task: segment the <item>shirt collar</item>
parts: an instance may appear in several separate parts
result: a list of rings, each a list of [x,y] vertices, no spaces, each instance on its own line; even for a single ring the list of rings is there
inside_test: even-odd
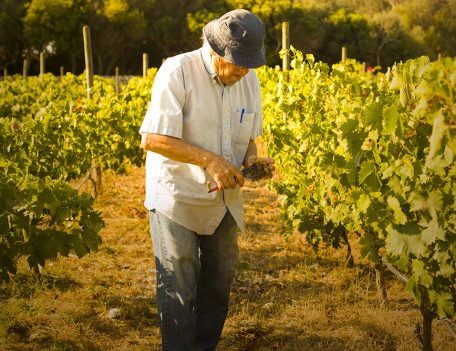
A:
[[[205,45],[200,50],[201,57],[206,71],[211,79],[212,79],[212,83],[215,85],[216,84],[223,85],[219,79],[217,74],[214,69],[212,63],[212,59],[210,53],[210,49],[209,47]]]

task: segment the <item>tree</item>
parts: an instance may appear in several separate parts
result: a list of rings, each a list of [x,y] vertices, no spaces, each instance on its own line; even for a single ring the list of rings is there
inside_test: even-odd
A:
[[[187,13],[186,18],[187,26],[190,34],[191,42],[198,43],[202,36],[202,31],[205,25],[212,20],[218,18],[228,11],[228,10],[225,6],[224,2],[220,1],[211,2],[212,7],[204,7],[192,13],[192,12]]]
[[[128,67],[128,63],[133,57],[138,63],[140,62],[139,49],[146,33],[146,21],[143,13],[137,8],[133,8],[128,0],[105,0],[103,1],[91,1],[91,6],[89,18],[89,23],[91,27],[95,67],[95,72],[99,74],[112,74],[115,66],[121,66],[123,72],[131,72],[131,67]]]
[[[376,60],[370,63],[385,67],[391,66],[396,62],[404,60],[411,57],[416,57],[424,54],[423,47],[417,42],[404,30],[398,17],[394,12],[389,11],[372,14],[371,20],[375,33],[375,38],[376,44],[374,56]]]
[[[450,56],[456,55],[456,24],[454,20],[456,13],[456,0],[415,0],[405,1],[395,0],[393,10],[398,15],[405,30],[419,43],[425,47],[426,54],[434,58],[436,58],[439,53]]]
[[[446,0],[447,6],[442,6],[434,15],[434,25],[429,32],[427,37],[429,42],[429,45],[435,53],[450,56],[455,56],[456,54],[456,0]]]
[[[373,62],[373,58],[369,54],[375,52],[375,43],[373,29],[367,20],[366,16],[361,14],[349,13],[342,8],[328,16],[326,23],[327,27],[326,37],[324,41],[326,49],[324,61],[330,63],[334,63],[340,61],[341,53],[341,49],[344,45],[347,49],[349,56],[361,61]]]
[[[71,69],[75,72],[77,63],[82,55],[82,41],[81,37],[82,29],[86,17],[87,9],[85,0],[32,0],[25,16],[24,21],[24,32],[28,48],[35,54],[39,52],[43,51],[48,55],[56,55],[68,59],[71,63]]]
[[[21,19],[25,13],[25,7],[28,1],[14,0],[3,0],[0,6],[0,68],[11,66],[15,66],[17,68],[21,62],[22,50],[24,46],[23,27]]]
[[[347,46],[349,56],[373,65],[387,66],[399,61],[425,54],[435,59],[439,53],[450,56],[456,56],[456,0],[178,0],[0,0],[0,68],[7,66],[17,71],[22,70],[22,58],[24,54],[31,56],[43,50],[48,53],[47,68],[56,72],[59,65],[69,65],[74,73],[83,68],[84,61],[82,35],[82,25],[89,24],[91,28],[95,68],[97,74],[112,74],[114,67],[118,65],[123,74],[139,74],[141,69],[141,53],[148,52],[151,65],[159,66],[164,58],[197,48],[200,44],[201,30],[207,22],[234,8],[245,8],[257,14],[265,23],[266,35],[265,41],[267,65],[280,65],[281,33],[282,21],[290,22],[290,42],[296,48],[306,53],[313,53],[317,59],[332,63],[339,61],[341,46]]]
[[[158,0],[145,0],[139,5],[147,21],[147,34],[143,44],[144,51],[150,53],[152,64],[159,66],[164,58],[187,51],[196,49],[201,43],[202,27],[209,21],[218,17],[228,10],[223,0],[186,0],[180,1]]]

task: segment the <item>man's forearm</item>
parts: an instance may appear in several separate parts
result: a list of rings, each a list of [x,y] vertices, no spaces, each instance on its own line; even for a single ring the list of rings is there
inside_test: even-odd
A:
[[[252,162],[256,159],[257,159],[257,147],[254,141],[250,140],[247,149],[243,163],[244,167],[246,167],[250,166]]]
[[[177,138],[169,136],[149,133],[143,134],[141,143],[143,148],[146,150],[158,153],[170,159],[181,162],[193,164],[201,167],[202,168],[206,168],[208,164],[216,155],[209,151],[187,143]]]
[[[211,177],[216,181],[217,186],[220,190],[230,188],[235,188],[237,185],[244,186],[244,178],[241,172],[225,158],[207,150],[187,143],[177,138],[159,134],[147,133],[143,134],[141,143],[144,149],[150,151],[158,153],[167,158],[180,162],[192,164],[196,165],[206,170]]]

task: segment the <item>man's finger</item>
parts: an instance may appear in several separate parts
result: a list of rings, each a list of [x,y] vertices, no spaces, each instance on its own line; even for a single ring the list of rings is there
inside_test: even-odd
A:
[[[233,189],[238,185],[238,181],[237,177],[233,175],[232,177],[231,175],[227,177],[228,183],[229,183],[229,187]]]
[[[240,186],[243,187],[244,185],[245,180],[243,175],[240,171],[236,170],[236,172],[235,179]]]

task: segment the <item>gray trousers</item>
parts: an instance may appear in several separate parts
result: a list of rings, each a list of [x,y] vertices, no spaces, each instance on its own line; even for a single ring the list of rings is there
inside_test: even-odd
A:
[[[191,351],[214,350],[219,341],[228,311],[230,290],[234,274],[235,265],[238,259],[237,226],[229,210],[213,235],[200,235],[172,221],[162,214],[156,211],[150,211],[150,226],[155,258],[157,277],[157,301],[163,350],[176,351]]]

